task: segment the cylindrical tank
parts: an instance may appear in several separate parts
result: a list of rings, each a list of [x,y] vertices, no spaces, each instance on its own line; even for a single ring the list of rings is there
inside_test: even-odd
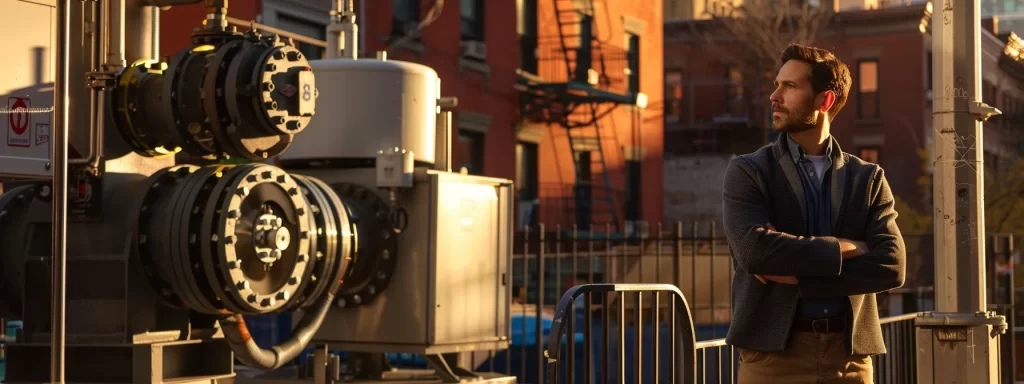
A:
[[[440,95],[440,81],[436,72],[427,66],[408,62],[370,59],[332,59],[309,62],[316,74],[319,92],[318,109],[305,130],[295,137],[290,149],[280,155],[280,160],[320,160],[346,158],[373,158],[382,150],[398,148],[413,152],[414,161],[434,165],[436,136],[437,100]]]

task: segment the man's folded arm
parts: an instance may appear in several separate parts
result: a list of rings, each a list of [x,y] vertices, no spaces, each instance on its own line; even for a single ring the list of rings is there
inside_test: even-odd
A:
[[[801,276],[838,276],[843,267],[843,262],[838,239],[834,237],[810,237],[796,236],[767,228],[770,219],[765,203],[765,199],[759,187],[756,174],[742,158],[735,158],[730,163],[726,171],[723,195],[724,217],[724,225],[732,254],[741,269],[751,274]]]
[[[845,261],[841,274],[831,277],[809,276],[800,276],[798,285],[802,296],[808,298],[845,296],[878,293],[901,287],[905,279],[905,244],[896,222],[897,214],[894,208],[893,196],[881,168],[877,168],[874,177],[871,204],[865,242],[868,246],[869,251],[863,255]]]

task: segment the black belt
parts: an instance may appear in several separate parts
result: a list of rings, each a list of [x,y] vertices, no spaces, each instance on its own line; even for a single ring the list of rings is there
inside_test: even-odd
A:
[[[831,318],[816,319],[798,318],[794,319],[793,329],[801,331],[820,333],[828,333],[843,332],[847,330],[848,326],[848,320],[844,317],[835,317]]]

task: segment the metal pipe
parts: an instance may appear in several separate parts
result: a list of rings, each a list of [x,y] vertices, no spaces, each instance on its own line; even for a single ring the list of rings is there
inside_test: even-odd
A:
[[[126,7],[125,0],[109,0],[100,2],[107,7],[107,13],[103,15],[104,19],[103,24],[108,25],[106,39],[107,37],[106,65],[109,67],[125,67],[125,11]]]
[[[122,51],[119,47],[117,55],[112,61],[111,52],[112,45],[110,40],[113,35],[121,36],[123,29],[113,32],[109,30],[117,25],[123,26],[123,18],[117,18],[110,3],[118,3],[124,0],[115,0],[113,1],[101,1],[99,13],[92,13],[93,22],[100,26],[100,36],[97,42],[98,54],[94,55],[93,68],[97,68],[101,71],[109,71],[123,66],[123,58],[119,58]],[[99,163],[102,159],[104,134],[105,111],[104,94],[102,90],[97,90],[93,92],[91,115],[92,124],[89,128],[88,151],[84,157],[68,159],[68,165],[88,165],[94,175],[99,173]],[[122,5],[118,6],[118,10],[123,9]]]
[[[51,357],[51,383],[64,384],[65,308],[66,236],[66,222],[68,179],[67,171],[68,151],[67,145],[70,101],[68,82],[69,76],[71,36],[70,32],[71,20],[70,16],[71,0],[62,0],[57,3],[58,32],[56,42],[56,73],[54,85],[54,114],[53,118],[54,128],[52,138],[52,176],[53,180],[52,217],[52,258],[51,343],[50,347]]]
[[[294,33],[251,21],[244,20],[229,16],[226,17],[228,24],[243,27],[249,27],[254,28],[275,34],[282,37],[290,38],[298,42],[326,49],[328,45],[326,41],[311,38]]]
[[[151,7],[152,27],[152,55],[154,59],[159,60],[160,56],[160,8],[155,6]]]

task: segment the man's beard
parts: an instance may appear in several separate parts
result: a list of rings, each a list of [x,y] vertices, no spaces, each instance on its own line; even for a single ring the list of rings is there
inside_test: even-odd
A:
[[[775,116],[773,110],[772,123],[772,127],[775,132],[797,133],[807,131],[813,129],[816,125],[816,118],[813,113],[807,114],[803,114],[801,118],[794,118],[791,110],[785,110],[783,116]]]

